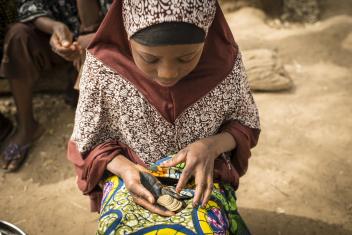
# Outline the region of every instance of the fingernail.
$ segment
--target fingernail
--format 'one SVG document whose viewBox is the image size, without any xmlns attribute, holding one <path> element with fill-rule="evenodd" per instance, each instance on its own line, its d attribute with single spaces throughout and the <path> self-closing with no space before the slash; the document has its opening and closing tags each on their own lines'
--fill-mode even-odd
<svg viewBox="0 0 352 235">
<path fill-rule="evenodd" d="M 62 45 L 66 47 L 70 45 L 71 44 L 67 41 L 63 41 L 62 44 Z"/>
</svg>

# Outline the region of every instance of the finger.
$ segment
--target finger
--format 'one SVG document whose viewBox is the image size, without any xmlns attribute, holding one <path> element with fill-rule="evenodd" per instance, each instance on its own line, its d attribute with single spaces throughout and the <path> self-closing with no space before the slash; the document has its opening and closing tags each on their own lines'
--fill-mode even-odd
<svg viewBox="0 0 352 235">
<path fill-rule="evenodd" d="M 195 193 L 193 201 L 193 207 L 197 207 L 198 206 L 200 201 L 203 196 L 203 194 L 207 186 L 206 178 L 203 172 L 196 174 L 195 181 L 196 186 L 195 191 Z"/>
<path fill-rule="evenodd" d="M 74 54 L 78 54 L 78 51 L 77 50 L 73 50 L 69 47 L 70 48 L 61 47 L 63 46 L 58 46 L 57 48 L 56 46 L 56 51 L 60 53 L 63 53 L 69 55 Z"/>
<path fill-rule="evenodd" d="M 58 30 L 58 37 L 62 46 L 65 47 L 69 47 L 71 45 L 73 36 L 71 32 L 70 32 L 68 28 L 64 27 L 66 28 L 61 29 L 63 30 Z"/>
<path fill-rule="evenodd" d="M 63 40 L 62 42 L 61 40 L 61 44 L 63 47 L 67 47 L 66 48 L 70 46 L 70 42 L 67 40 Z"/>
<path fill-rule="evenodd" d="M 53 49 L 55 49 L 61 47 L 59 39 L 56 34 L 53 34 L 51 38 L 50 39 L 50 44 Z"/>
<path fill-rule="evenodd" d="M 55 39 L 53 39 L 51 44 L 52 46 L 52 51 L 61 56 L 62 57 L 66 58 L 65 59 L 69 57 L 73 57 L 71 56 L 75 54 L 73 53 L 78 53 L 70 50 L 70 49 L 65 48 L 58 44 L 57 40 Z"/>
<path fill-rule="evenodd" d="M 71 51 L 72 50 L 80 51 L 81 49 L 81 48 L 80 44 L 76 41 L 72 43 L 70 47 Z"/>
<path fill-rule="evenodd" d="M 187 152 L 186 150 L 182 150 L 180 151 L 173 157 L 169 160 L 165 162 L 160 165 L 162 167 L 167 167 L 176 166 L 178 164 L 186 161 Z"/>
<path fill-rule="evenodd" d="M 140 182 L 135 182 L 137 183 L 132 183 L 134 184 L 130 187 L 128 187 L 128 190 L 133 194 L 139 197 L 143 198 L 153 204 L 155 201 L 155 199 L 151 192 L 146 189 Z"/>
<path fill-rule="evenodd" d="M 181 191 L 187 183 L 190 178 L 192 175 L 193 169 L 193 165 L 187 165 L 182 172 L 182 173 L 177 184 L 176 188 L 176 192 L 178 193 L 182 192 Z"/>
<path fill-rule="evenodd" d="M 150 203 L 142 198 L 137 197 L 133 196 L 133 199 L 135 203 L 143 207 L 153 213 L 154 213 L 158 214 L 162 216 L 169 217 L 175 215 L 175 213 L 161 208 L 161 207 L 158 206 Z"/>
<path fill-rule="evenodd" d="M 209 200 L 213 190 L 213 177 L 211 174 L 209 177 L 208 175 L 207 186 L 207 187 L 204 193 L 202 204 L 202 207 L 205 208 Z"/>
</svg>

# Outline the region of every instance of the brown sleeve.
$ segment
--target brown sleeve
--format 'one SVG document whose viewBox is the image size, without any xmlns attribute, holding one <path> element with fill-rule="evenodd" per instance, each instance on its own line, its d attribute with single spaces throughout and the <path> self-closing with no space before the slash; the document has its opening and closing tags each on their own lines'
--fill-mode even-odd
<svg viewBox="0 0 352 235">
<path fill-rule="evenodd" d="M 69 161 L 73 163 L 76 172 L 77 178 L 77 184 L 79 188 L 84 194 L 89 196 L 91 200 L 91 211 L 99 211 L 102 197 L 102 190 L 99 184 L 101 180 L 109 174 L 107 170 L 106 172 L 107 164 L 116 156 L 121 154 L 128 158 L 132 162 L 146 167 L 145 163 L 126 145 L 122 144 L 117 141 L 111 141 L 100 144 L 95 147 L 89 152 L 85 154 L 80 153 L 75 142 L 71 139 L 68 143 L 68 151 L 67 156 Z"/>
<path fill-rule="evenodd" d="M 101 190 L 98 184 L 103 178 L 107 165 L 114 157 L 123 152 L 123 148 L 116 142 L 113 141 L 104 143 L 96 146 L 93 150 L 83 156 L 79 151 L 74 141 L 70 140 L 68 144 L 68 158 L 74 165 L 77 176 L 77 183 L 79 188 L 85 195 L 89 195 L 94 201 L 99 200 L 97 197 L 100 197 Z"/>
<path fill-rule="evenodd" d="M 221 128 L 221 132 L 227 132 L 232 135 L 236 142 L 236 148 L 232 151 L 231 158 L 231 162 L 234 167 L 240 176 L 242 176 L 246 173 L 248 166 L 248 160 L 251 155 L 251 148 L 255 147 L 257 143 L 259 138 L 260 130 L 258 129 L 250 128 L 241 124 L 237 121 L 230 121 Z"/>
</svg>

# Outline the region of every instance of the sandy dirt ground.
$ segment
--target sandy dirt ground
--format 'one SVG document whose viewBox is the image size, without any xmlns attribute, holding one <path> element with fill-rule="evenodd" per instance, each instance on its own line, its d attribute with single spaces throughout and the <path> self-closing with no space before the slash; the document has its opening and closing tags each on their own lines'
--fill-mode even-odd
<svg viewBox="0 0 352 235">
<path fill-rule="evenodd" d="M 261 11 L 250 8 L 227 14 L 227 18 L 241 49 L 266 48 L 275 49 L 279 54 L 295 84 L 295 88 L 291 92 L 273 93 L 254 93 L 261 114 L 262 134 L 258 145 L 253 152 L 248 173 L 242 179 L 238 194 L 238 203 L 242 214 L 253 233 L 258 235 L 289 234 L 345 235 L 352 234 L 352 84 L 352 7 L 349 0 L 345 1 L 327 1 L 322 16 L 322 20 L 312 25 L 289 25 L 272 27 Z M 98 215 L 89 212 L 88 198 L 82 196 L 76 187 L 74 173 L 72 167 L 66 159 L 66 143 L 71 133 L 73 125 L 74 111 L 63 102 L 63 97 L 59 95 L 37 95 L 35 99 L 35 109 L 37 117 L 46 126 L 47 131 L 32 150 L 28 160 L 18 173 L 10 174 L 0 173 L 0 220 L 6 220 L 19 226 L 31 235 L 43 234 L 58 235 L 83 235 L 94 234 Z M 10 98 L 2 97 L 0 101 L 0 111 L 13 118 L 15 112 L 13 102 Z"/>
</svg>

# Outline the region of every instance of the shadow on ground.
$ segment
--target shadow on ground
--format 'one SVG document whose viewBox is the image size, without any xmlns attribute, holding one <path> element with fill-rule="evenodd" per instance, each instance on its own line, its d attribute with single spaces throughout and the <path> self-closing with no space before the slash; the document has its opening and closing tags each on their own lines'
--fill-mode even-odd
<svg viewBox="0 0 352 235">
<path fill-rule="evenodd" d="M 352 231 L 345 230 L 341 225 L 330 224 L 317 220 L 292 215 L 282 214 L 256 209 L 241 208 L 240 212 L 242 216 L 246 222 L 251 231 L 253 235 L 318 235 L 351 235 Z"/>
</svg>

